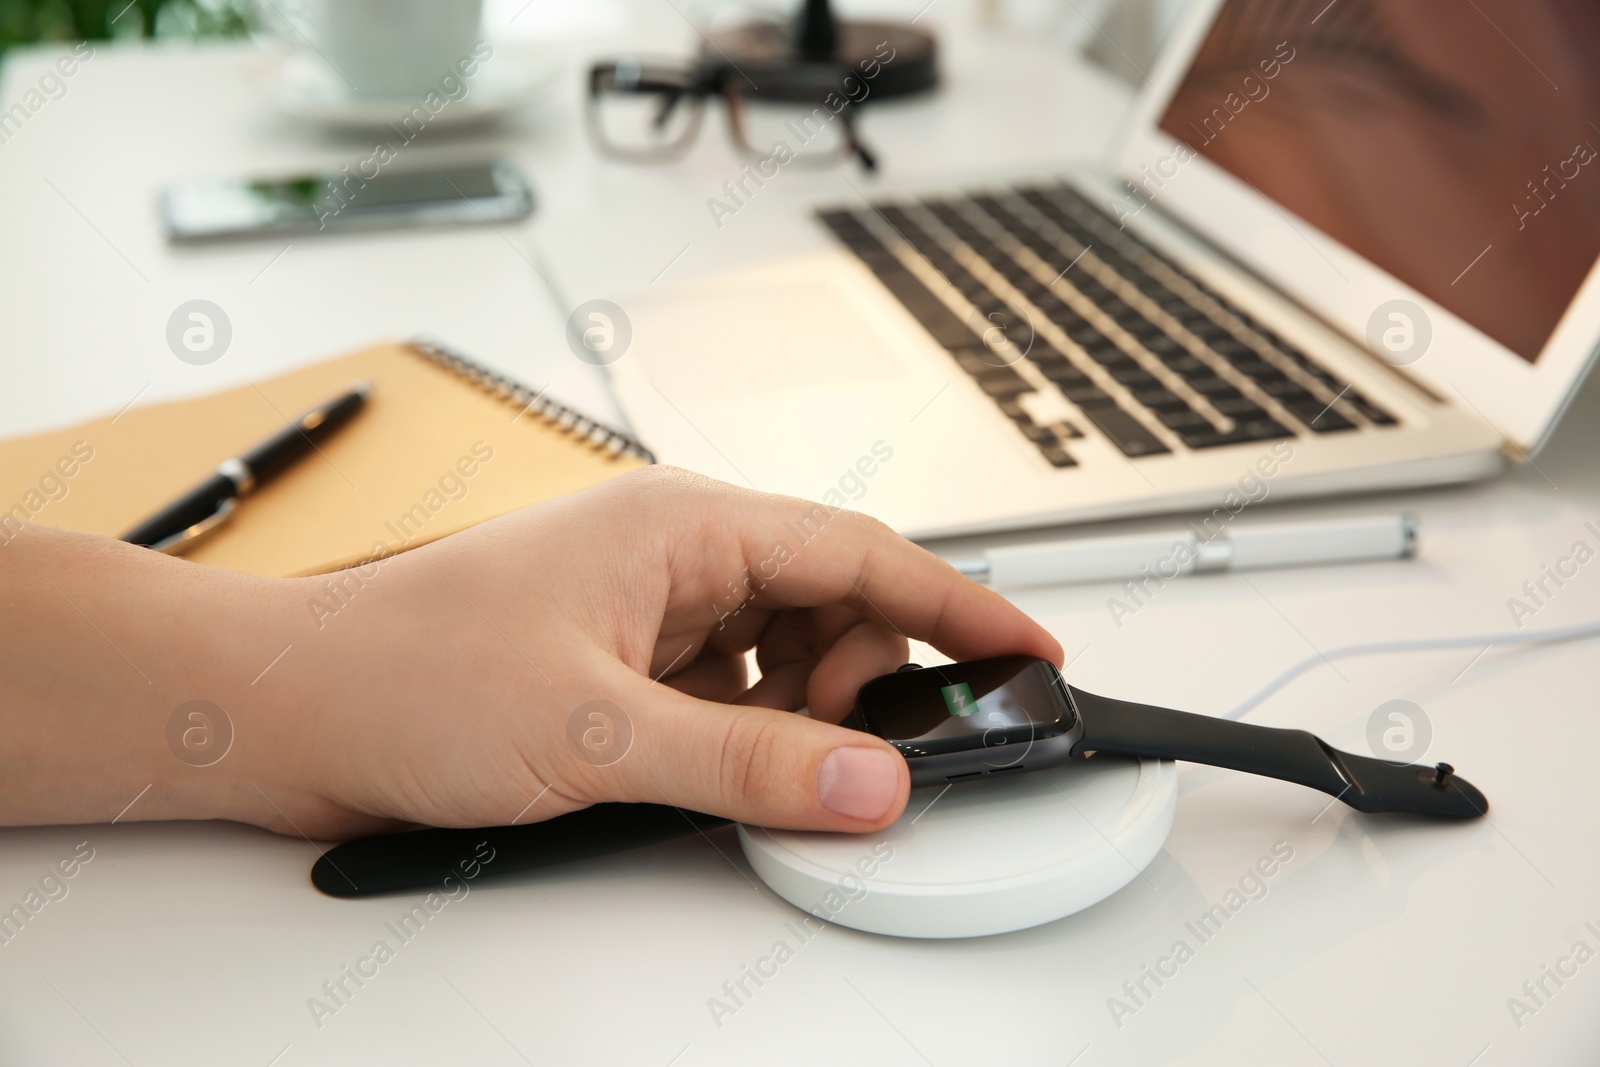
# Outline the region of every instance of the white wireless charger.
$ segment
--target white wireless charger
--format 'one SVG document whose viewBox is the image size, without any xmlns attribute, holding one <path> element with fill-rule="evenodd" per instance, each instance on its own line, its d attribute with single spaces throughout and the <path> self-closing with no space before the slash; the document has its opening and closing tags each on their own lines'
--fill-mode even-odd
<svg viewBox="0 0 1600 1067">
<path fill-rule="evenodd" d="M 747 862 L 776 894 L 815 917 L 871 933 L 918 938 L 954 938 L 989 935 L 1029 928 L 1070 915 L 1105 899 L 1137 876 L 1160 852 L 1173 822 L 1178 791 L 1173 762 L 1098 755 L 1060 768 L 915 790 L 903 816 L 880 834 L 854 835 L 738 827 Z"/>
</svg>

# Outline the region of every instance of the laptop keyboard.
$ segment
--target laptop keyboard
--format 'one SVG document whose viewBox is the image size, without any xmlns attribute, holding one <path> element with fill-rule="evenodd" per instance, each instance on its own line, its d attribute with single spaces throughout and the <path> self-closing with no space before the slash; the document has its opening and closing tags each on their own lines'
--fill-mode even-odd
<svg viewBox="0 0 1600 1067">
<path fill-rule="evenodd" d="M 1068 185 L 1048 185 L 984 194 L 820 212 L 819 217 L 872 271 L 1055 468 L 1076 467 L 1071 445 L 1089 425 L 1130 458 L 1398 425 L 1395 417 L 1149 246 Z"/>
</svg>

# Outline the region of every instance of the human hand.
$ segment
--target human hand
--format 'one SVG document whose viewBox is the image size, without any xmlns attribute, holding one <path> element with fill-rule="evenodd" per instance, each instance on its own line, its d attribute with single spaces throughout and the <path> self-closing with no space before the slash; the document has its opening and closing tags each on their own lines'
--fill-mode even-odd
<svg viewBox="0 0 1600 1067">
<path fill-rule="evenodd" d="M 198 643 L 191 674 L 161 707 L 201 691 L 228 711 L 236 735 L 229 756 L 206 768 L 173 765 L 129 817 L 227 817 L 320 838 L 337 838 L 399 825 L 472 826 L 538 821 L 602 801 L 656 802 L 774 827 L 870 832 L 900 816 L 909 779 L 903 758 L 879 738 L 838 726 L 861 684 L 906 662 L 909 636 L 959 659 L 1020 652 L 1061 661 L 1060 645 L 1013 606 L 871 519 L 798 500 L 749 492 L 669 469 L 653 468 L 509 515 L 355 572 L 283 581 L 250 580 L 168 560 L 150 564 L 186 582 L 203 576 L 202 606 L 177 610 L 167 626 L 207 629 L 178 641 Z M 753 647 L 762 677 L 749 685 L 744 653 Z M 251 673 L 286 645 L 281 661 L 252 684 Z M 221 589 L 226 607 L 205 608 Z M 787 713 L 808 705 L 811 718 Z"/>
</svg>

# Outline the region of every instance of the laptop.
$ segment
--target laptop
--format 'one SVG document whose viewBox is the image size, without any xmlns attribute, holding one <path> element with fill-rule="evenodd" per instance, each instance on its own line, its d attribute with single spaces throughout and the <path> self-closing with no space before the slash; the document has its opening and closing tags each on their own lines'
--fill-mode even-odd
<svg viewBox="0 0 1600 1067">
<path fill-rule="evenodd" d="M 814 246 L 735 275 L 698 280 L 628 300 L 633 344 L 610 371 L 620 406 L 662 459 L 735 483 L 867 511 L 910 537 L 951 536 L 1161 512 L 1235 510 L 1235 502 L 1447 484 L 1486 477 L 1537 452 L 1583 379 L 1600 338 L 1600 126 L 1600 6 L 1566 0 L 1421 0 L 1380 4 L 1365 0 L 1206 0 L 1179 27 L 1127 117 L 1108 165 L 978 187 L 871 188 L 851 201 L 816 205 Z"/>
</svg>

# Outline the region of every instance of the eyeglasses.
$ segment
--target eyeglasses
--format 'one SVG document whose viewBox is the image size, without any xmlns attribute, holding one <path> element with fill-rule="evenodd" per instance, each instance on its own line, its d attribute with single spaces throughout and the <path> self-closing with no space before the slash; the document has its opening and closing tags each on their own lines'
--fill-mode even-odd
<svg viewBox="0 0 1600 1067">
<path fill-rule="evenodd" d="M 759 86 L 727 62 L 678 63 L 635 59 L 596 63 L 590 70 L 586 117 L 592 138 L 603 154 L 636 163 L 662 163 L 683 157 L 700 133 L 707 98 L 721 97 L 725 105 L 730 136 L 740 153 L 766 164 L 816 166 L 831 165 L 855 157 L 866 170 L 876 169 L 876 156 L 859 141 L 853 113 L 868 93 L 864 78 L 846 67 L 825 63 L 794 64 L 758 72 Z"/>
</svg>

